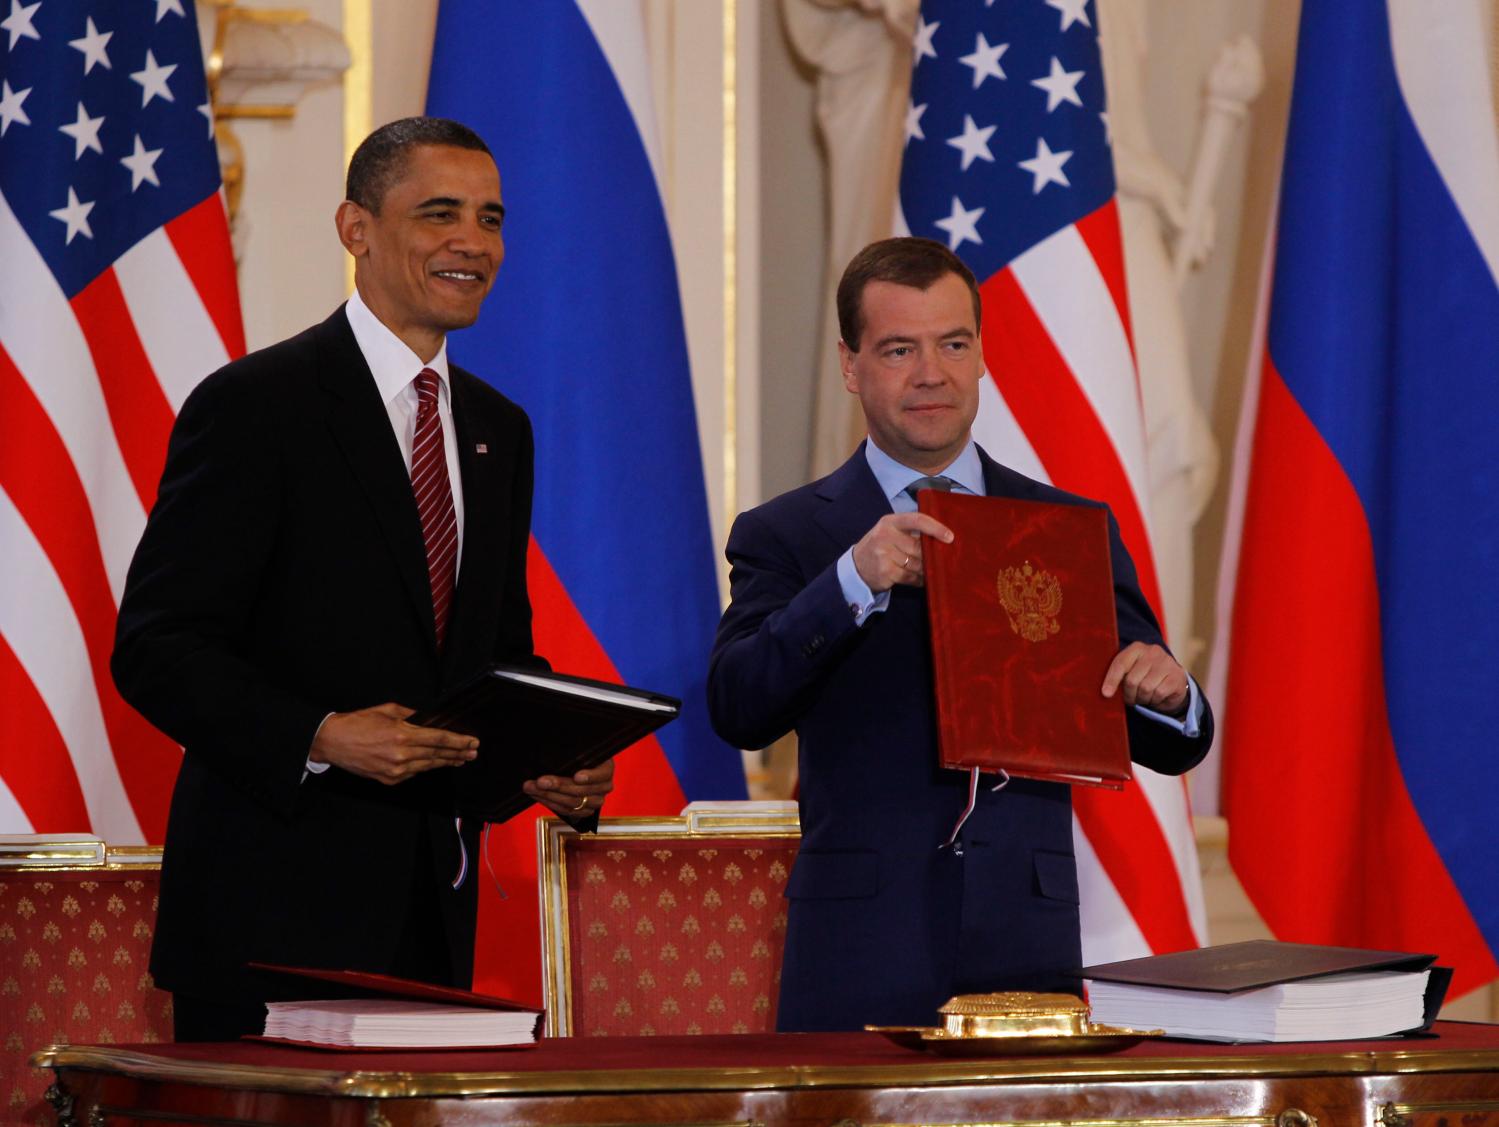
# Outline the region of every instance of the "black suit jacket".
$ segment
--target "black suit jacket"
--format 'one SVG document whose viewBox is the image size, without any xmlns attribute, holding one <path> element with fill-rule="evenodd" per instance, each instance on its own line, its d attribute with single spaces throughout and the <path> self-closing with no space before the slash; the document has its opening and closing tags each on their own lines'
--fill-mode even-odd
<svg viewBox="0 0 1499 1127">
<path fill-rule="evenodd" d="M 217 998 L 264 999 L 277 989 L 241 969 L 248 960 L 389 971 L 413 888 L 439 916 L 453 982 L 471 978 L 476 881 L 449 887 L 459 863 L 448 770 L 436 770 L 390 788 L 336 769 L 303 777 L 309 747 L 325 715 L 392 701 L 420 708 L 486 661 L 534 661 L 525 569 L 532 491 L 532 435 L 521 409 L 468 372 L 450 369 L 465 514 L 462 555 L 446 647 L 438 653 L 421 528 L 406 468 L 375 384 L 341 308 L 319 326 L 221 368 L 190 394 L 174 426 L 160 491 L 130 570 L 119 616 L 113 671 L 124 698 L 186 749 L 169 817 L 152 972 L 162 987 Z M 472 858 L 478 827 L 464 828 Z"/>
<path fill-rule="evenodd" d="M 717 733 L 738 746 L 761 747 L 795 727 L 799 735 L 802 844 L 786 892 L 790 905 L 777 1026 L 789 1030 L 856 1029 L 866 1023 L 932 1025 L 939 1006 L 954 994 L 1010 989 L 1078 991 L 1080 984 L 1061 973 L 1081 963 L 1078 897 L 1068 786 L 1015 778 L 997 794 L 983 789 L 962 835 L 962 852 L 941 849 L 967 800 L 967 774 L 938 768 L 925 594 L 918 587 L 895 587 L 887 610 L 856 627 L 836 576 L 836 559 L 891 509 L 861 449 L 834 474 L 741 515 L 730 532 L 731 601 L 718 630 L 709 675 L 710 708 Z M 1131 758 L 1158 771 L 1179 774 L 1201 760 L 1212 738 L 1210 711 L 1198 739 L 1128 711 Z M 1162 643 L 1159 628 L 1137 585 L 1134 567 L 1109 517 L 1120 640 Z M 996 463 L 980 450 L 988 495 L 1077 504 L 1096 504 L 1029 479 Z"/>
</svg>

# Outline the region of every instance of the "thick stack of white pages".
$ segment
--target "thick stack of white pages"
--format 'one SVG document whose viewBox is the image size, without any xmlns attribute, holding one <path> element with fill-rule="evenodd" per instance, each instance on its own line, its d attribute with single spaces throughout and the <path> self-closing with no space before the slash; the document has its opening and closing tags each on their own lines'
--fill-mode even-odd
<svg viewBox="0 0 1499 1127">
<path fill-rule="evenodd" d="M 1391 1035 L 1422 1026 L 1429 970 L 1334 974 L 1235 992 L 1165 988 L 1098 980 L 1093 981 L 1088 992 L 1093 1021 L 1139 1029 L 1161 1029 L 1169 1036 L 1229 1042 L 1264 1042 L 1348 1040 Z"/>
<path fill-rule="evenodd" d="M 534 1043 L 538 1021 L 536 1011 L 476 1008 L 415 1000 L 383 998 L 369 999 L 270 1002 L 264 1037 L 331 1047 L 410 1049 L 508 1046 Z"/>
</svg>

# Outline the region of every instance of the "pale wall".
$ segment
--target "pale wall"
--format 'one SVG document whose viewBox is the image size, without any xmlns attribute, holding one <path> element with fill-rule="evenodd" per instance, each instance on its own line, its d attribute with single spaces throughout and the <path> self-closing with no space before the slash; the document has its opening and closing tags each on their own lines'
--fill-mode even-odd
<svg viewBox="0 0 1499 1127">
<path fill-rule="evenodd" d="M 344 298 L 342 253 L 335 236 L 332 212 L 343 195 L 341 149 L 343 97 L 336 84 L 309 92 L 292 121 L 237 120 L 230 125 L 243 145 L 246 171 L 244 193 L 236 237 L 241 254 L 239 281 L 248 344 L 252 349 L 279 340 L 326 316 Z M 336 28 L 341 25 L 340 0 L 307 0 L 302 5 L 313 17 Z"/>
</svg>

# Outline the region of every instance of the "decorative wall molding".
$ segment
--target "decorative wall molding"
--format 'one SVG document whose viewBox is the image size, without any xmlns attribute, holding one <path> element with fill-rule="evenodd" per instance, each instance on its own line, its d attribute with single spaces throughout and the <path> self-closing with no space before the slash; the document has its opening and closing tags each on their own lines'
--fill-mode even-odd
<svg viewBox="0 0 1499 1127">
<path fill-rule="evenodd" d="M 206 60 L 206 72 L 213 111 L 228 213 L 235 238 L 235 257 L 240 259 L 245 232 L 238 221 L 245 180 L 245 158 L 242 143 L 227 122 L 235 119 L 290 120 L 295 116 L 296 106 L 311 89 L 338 82 L 352 64 L 351 53 L 340 32 L 313 18 L 303 9 L 242 8 L 232 0 L 199 0 L 212 10 L 213 32 Z"/>
<path fill-rule="evenodd" d="M 351 53 L 340 32 L 310 17 L 306 11 L 290 9 L 257 9 L 227 4 L 218 7 L 214 44 L 208 60 L 209 76 L 216 95 L 216 115 L 221 119 L 246 118 L 292 118 L 297 104 L 310 88 L 338 81 L 352 63 Z"/>
</svg>

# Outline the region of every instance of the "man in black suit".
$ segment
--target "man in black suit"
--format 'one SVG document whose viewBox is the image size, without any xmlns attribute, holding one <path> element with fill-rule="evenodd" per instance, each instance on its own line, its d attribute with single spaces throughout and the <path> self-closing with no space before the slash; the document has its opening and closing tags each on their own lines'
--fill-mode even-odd
<svg viewBox="0 0 1499 1127">
<path fill-rule="evenodd" d="M 322 324 L 226 366 L 203 381 L 184 404 L 174 427 L 159 494 L 131 567 L 119 616 L 113 671 L 124 698 L 186 749 L 169 816 L 152 974 L 174 997 L 178 1040 L 222 1040 L 262 1029 L 265 1001 L 296 989 L 245 967 L 251 961 L 385 972 L 466 987 L 472 977 L 479 826 L 454 818 L 452 768 L 486 753 L 472 738 L 407 724 L 404 718 L 488 662 L 535 663 L 525 569 L 532 495 L 532 435 L 522 409 L 446 359 L 446 332 L 473 323 L 503 258 L 503 208 L 496 165 L 480 137 L 456 122 L 414 117 L 378 129 L 355 152 L 336 220 L 340 241 L 355 259 L 356 294 Z M 613 765 L 573 776 L 534 780 L 527 791 L 551 810 L 587 824 L 612 786 Z"/>
<path fill-rule="evenodd" d="M 969 796 L 965 773 L 939 769 L 923 577 L 923 542 L 953 533 L 916 509 L 911 489 L 936 477 L 955 490 L 1066 504 L 1097 504 L 1024 477 L 992 461 L 971 438 L 982 375 L 980 294 L 969 268 L 939 242 L 907 238 L 874 243 L 851 261 L 838 288 L 841 368 L 847 389 L 859 397 L 870 439 L 835 473 L 739 516 L 730 532 L 731 600 L 719 627 L 710 666 L 709 703 L 715 730 L 731 744 L 760 748 L 795 727 L 799 735 L 801 846 L 785 892 L 790 902 L 778 1017 L 781 1030 L 855 1030 L 864 1024 L 933 1025 L 939 1006 L 954 994 L 1013 989 L 1077 992 L 1080 984 L 1063 972 L 1080 964 L 1079 906 L 1068 787 L 1016 778 L 999 790 L 980 787 L 973 813 L 948 845 Z M 1100 691 L 1126 705 L 1132 759 L 1158 771 L 1178 774 L 1201 760 L 1211 742 L 1211 714 L 1195 686 L 1168 652 L 1111 516 L 1109 523 L 1121 651 L 1100 675 Z"/>
</svg>

